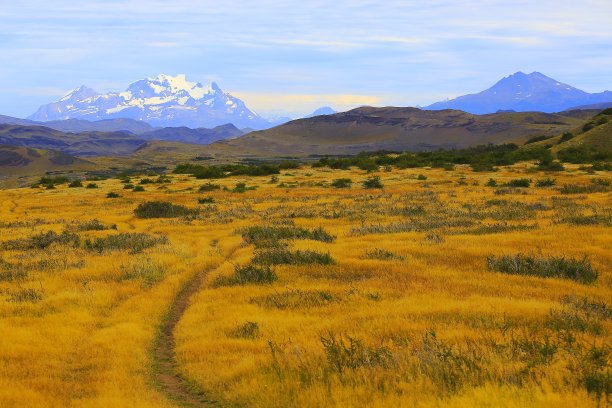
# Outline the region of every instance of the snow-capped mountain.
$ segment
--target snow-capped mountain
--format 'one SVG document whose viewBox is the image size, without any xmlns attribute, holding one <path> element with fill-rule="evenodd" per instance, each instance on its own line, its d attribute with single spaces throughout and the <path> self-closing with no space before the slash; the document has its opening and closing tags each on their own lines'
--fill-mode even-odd
<svg viewBox="0 0 612 408">
<path fill-rule="evenodd" d="M 162 74 L 154 78 L 147 78 L 133 83 L 123 92 L 98 93 L 92 89 L 82 86 L 69 92 L 57 102 L 41 106 L 29 119 L 39 121 L 59 120 L 76 118 L 90 120 L 97 120 L 117 118 L 127 118 L 145 121 L 154 126 L 166 127 L 173 126 L 185 126 L 193 128 L 206 127 L 210 128 L 229 123 L 241 128 L 265 129 L 271 126 L 269 122 L 247 107 L 243 101 L 223 91 L 214 82 L 207 86 L 186 80 L 185 75 L 171 76 Z"/>
<path fill-rule="evenodd" d="M 518 72 L 499 81 L 492 87 L 480 93 L 461 96 L 451 100 L 435 103 L 424 108 L 430 110 L 457 109 L 476 114 L 494 113 L 500 110 L 529 111 L 558 112 L 574 106 L 591 104 L 612 101 L 612 92 L 608 91 L 591 94 L 548 77 L 538 72 L 528 74 Z"/>
</svg>

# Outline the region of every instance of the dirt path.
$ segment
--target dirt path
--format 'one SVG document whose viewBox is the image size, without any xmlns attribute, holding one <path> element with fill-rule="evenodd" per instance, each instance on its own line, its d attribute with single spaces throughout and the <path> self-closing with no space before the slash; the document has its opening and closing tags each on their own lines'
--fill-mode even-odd
<svg viewBox="0 0 612 408">
<path fill-rule="evenodd" d="M 160 334 L 153 350 L 154 368 L 153 378 L 156 383 L 169 398 L 180 406 L 191 407 L 218 407 L 219 405 L 216 401 L 210 400 L 203 392 L 199 391 L 184 378 L 178 372 L 174 354 L 175 342 L 174 331 L 177 324 L 189 305 L 191 297 L 200 289 L 204 279 L 209 270 L 197 273 L 184 287 L 177 295 L 162 326 Z"/>
</svg>

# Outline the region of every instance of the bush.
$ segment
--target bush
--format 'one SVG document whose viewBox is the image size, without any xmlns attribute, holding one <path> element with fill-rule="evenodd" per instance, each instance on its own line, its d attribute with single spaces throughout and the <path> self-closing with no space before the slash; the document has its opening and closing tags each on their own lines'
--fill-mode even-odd
<svg viewBox="0 0 612 408">
<path fill-rule="evenodd" d="M 562 194 L 587 194 L 592 193 L 607 192 L 609 189 L 609 187 L 595 184 L 589 185 L 564 185 L 558 190 Z"/>
<path fill-rule="evenodd" d="M 57 185 L 64 184 L 68 182 L 68 178 L 64 176 L 60 176 L 54 177 L 45 176 L 45 177 L 40 178 L 40 180 L 36 183 L 32 185 L 32 188 L 35 188 L 41 186 L 45 187 L 47 189 L 54 189 L 56 184 Z"/>
<path fill-rule="evenodd" d="M 141 185 L 151 184 L 155 183 L 155 181 L 151 179 L 147 178 L 144 178 L 139 181 L 140 186 Z"/>
<path fill-rule="evenodd" d="M 144 187 L 142 186 L 137 186 L 131 191 L 137 192 L 135 193 L 139 193 L 145 191 Z"/>
<path fill-rule="evenodd" d="M 485 184 L 485 186 L 490 187 L 495 187 L 497 186 L 497 182 L 492 178 L 488 178 L 490 179 Z"/>
<path fill-rule="evenodd" d="M 559 143 L 562 143 L 571 140 L 575 136 L 570 132 L 564 132 L 561 137 Z"/>
<path fill-rule="evenodd" d="M 321 227 L 311 230 L 291 225 L 283 226 L 253 226 L 243 229 L 241 232 L 244 241 L 257 247 L 277 246 L 280 240 L 309 239 L 324 242 L 333 242 L 335 238 Z"/>
<path fill-rule="evenodd" d="M 109 198 L 119 198 L 120 196 L 120 195 L 114 192 L 111 192 L 107 193 L 106 197 Z"/>
<path fill-rule="evenodd" d="M 83 185 L 81 181 L 79 180 L 74 180 L 67 186 L 70 188 L 76 188 L 83 187 Z"/>
<path fill-rule="evenodd" d="M 128 250 L 133 254 L 141 252 L 145 249 L 161 244 L 167 243 L 167 240 L 165 236 L 157 237 L 152 236 L 142 233 L 119 233 L 121 234 L 111 235 L 101 238 L 96 238 L 93 240 L 85 240 L 85 247 L 87 250 L 94 251 L 101 253 L 105 251 Z"/>
<path fill-rule="evenodd" d="M 331 184 L 332 187 L 337 188 L 350 188 L 352 184 L 352 180 L 349 178 L 338 178 L 340 179 L 335 179 Z"/>
<path fill-rule="evenodd" d="M 523 178 L 524 179 L 514 179 L 509 181 L 505 183 L 504 184 L 505 187 L 524 188 L 526 188 L 530 186 L 531 182 L 531 180 Z"/>
<path fill-rule="evenodd" d="M 135 188 L 133 184 L 127 183 L 129 184 L 124 184 L 124 189 L 133 189 Z M 144 188 L 141 187 L 143 191 L 144 191 Z"/>
<path fill-rule="evenodd" d="M 534 143 L 545 140 L 549 139 L 553 136 L 540 135 L 538 136 L 536 136 L 532 137 L 525 142 L 525 145 L 529 144 Z"/>
<path fill-rule="evenodd" d="M 98 185 L 95 183 L 88 183 L 86 186 L 87 189 L 94 189 L 98 188 Z"/>
<path fill-rule="evenodd" d="M 74 247 L 78 246 L 80 242 L 79 235 L 65 231 L 59 234 L 53 231 L 49 231 L 42 233 L 23 239 L 18 239 L 6 241 L 0 245 L 0 248 L 7 250 L 20 250 L 45 249 L 53 244 L 66 245 L 70 245 Z"/>
<path fill-rule="evenodd" d="M 252 262 L 256 264 L 271 265 L 279 265 L 283 264 L 292 265 L 316 264 L 325 265 L 330 265 L 335 263 L 335 262 L 329 253 L 321 253 L 310 250 L 298 250 L 293 252 L 281 247 L 279 248 L 272 248 L 261 251 L 256 254 Z"/>
<path fill-rule="evenodd" d="M 220 185 L 216 184 L 209 183 L 205 183 L 199 187 L 199 192 L 206 192 L 211 191 L 218 190 L 222 187 Z"/>
<path fill-rule="evenodd" d="M 374 176 L 365 180 L 362 184 L 365 189 L 382 189 L 383 185 L 381 181 L 379 176 Z"/>
<path fill-rule="evenodd" d="M 217 286 L 228 285 L 243 285 L 251 283 L 256 284 L 270 284 L 276 281 L 279 278 L 271 267 L 267 265 L 262 266 L 258 266 L 250 264 L 243 267 L 238 265 L 235 266 L 234 275 L 229 277 L 219 277 L 215 283 Z"/>
<path fill-rule="evenodd" d="M 563 165 L 560 162 L 554 161 L 551 159 L 544 159 L 546 160 L 541 160 L 538 164 L 538 168 L 539 170 L 548 171 L 563 171 L 564 169 Z"/>
<path fill-rule="evenodd" d="M 427 176 L 423 175 L 424 174 L 420 174 L 417 176 L 417 180 L 427 180 Z"/>
<path fill-rule="evenodd" d="M 243 182 L 238 182 L 240 183 L 236 183 L 235 187 L 232 190 L 232 192 L 239 193 L 243 193 L 247 191 L 254 190 L 257 188 L 253 186 L 249 187 Z"/>
<path fill-rule="evenodd" d="M 545 178 L 547 179 L 542 179 L 537 181 L 536 183 L 536 187 L 550 187 L 555 185 L 556 181 L 555 179 L 551 178 Z"/>
<path fill-rule="evenodd" d="M 137 218 L 173 218 L 186 216 L 195 214 L 197 211 L 188 208 L 184 206 L 162 201 L 149 201 L 140 204 L 134 211 Z"/>
<path fill-rule="evenodd" d="M 205 197 L 201 198 L 198 198 L 198 203 L 201 204 L 210 204 L 214 203 L 214 198 L 212 197 Z"/>
<path fill-rule="evenodd" d="M 579 259 L 560 257 L 546 257 L 517 254 L 516 255 L 494 256 L 487 257 L 487 263 L 490 270 L 508 274 L 528 275 L 546 278 L 561 278 L 574 280 L 584 284 L 594 282 L 598 276 L 598 272 L 594 270 L 587 258 Z"/>
</svg>

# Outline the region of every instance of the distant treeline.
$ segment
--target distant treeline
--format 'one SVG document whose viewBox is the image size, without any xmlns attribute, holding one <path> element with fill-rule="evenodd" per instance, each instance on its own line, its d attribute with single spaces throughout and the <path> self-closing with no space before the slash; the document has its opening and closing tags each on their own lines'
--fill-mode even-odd
<svg viewBox="0 0 612 408">
<path fill-rule="evenodd" d="M 400 168 L 434 167 L 441 168 L 450 168 L 455 165 L 460 164 L 470 165 L 476 171 L 488 171 L 493 170 L 495 166 L 502 166 L 511 165 L 523 161 L 538 161 L 541 169 L 558 169 L 560 163 L 555 163 L 551 151 L 545 147 L 521 148 L 515 144 L 494 145 L 490 144 L 455 150 L 442 150 L 423 152 L 364 152 L 352 157 L 324 157 L 314 163 L 312 167 L 328 167 L 336 169 L 347 169 L 351 167 L 357 167 L 363 170 L 372 171 L 377 170 L 379 166 L 394 166 Z M 606 162 L 612 159 L 610 152 L 601 152 L 588 145 L 584 145 L 576 147 L 570 147 L 558 152 L 557 156 L 561 161 L 571 163 L 587 163 Z"/>
<path fill-rule="evenodd" d="M 256 176 L 266 176 L 280 173 L 280 170 L 298 168 L 300 163 L 296 162 L 284 161 L 279 163 L 241 164 L 234 164 L 212 165 L 207 166 L 191 164 L 181 164 L 177 166 L 174 171 L 175 174 L 190 174 L 199 179 L 213 179 L 239 175 Z"/>
<path fill-rule="evenodd" d="M 492 171 L 497 166 L 507 166 L 523 161 L 537 161 L 539 169 L 546 170 L 563 170 L 563 166 L 555 160 L 550 150 L 543 146 L 528 148 L 520 148 L 515 144 L 508 144 L 496 145 L 489 144 L 462 149 L 421 152 L 393 152 L 389 151 L 363 152 L 355 156 L 341 157 L 323 157 L 310 165 L 314 167 L 328 167 L 334 169 L 346 169 L 353 167 L 368 171 L 376 171 L 382 166 L 394 166 L 398 168 L 409 168 L 428 167 L 452 169 L 454 165 L 470 165 L 474 171 Z M 297 168 L 301 164 L 297 161 L 284 161 L 279 163 L 259 163 L 212 165 L 180 164 L 174 169 L 174 174 L 190 174 L 200 179 L 213 179 L 239 175 L 254 176 L 263 176 L 279 174 L 280 170 Z M 604 164 L 612 160 L 612 155 L 605 151 L 599 151 L 592 146 L 581 145 L 563 149 L 557 153 L 557 158 L 562 162 L 582 164 Z"/>
</svg>

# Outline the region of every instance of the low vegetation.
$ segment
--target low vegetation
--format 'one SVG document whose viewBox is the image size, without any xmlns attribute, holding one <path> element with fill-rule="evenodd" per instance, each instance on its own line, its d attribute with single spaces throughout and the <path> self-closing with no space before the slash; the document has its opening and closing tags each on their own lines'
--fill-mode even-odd
<svg viewBox="0 0 612 408">
<path fill-rule="evenodd" d="M 558 137 L 517 147 L 513 145 L 487 146 L 464 150 L 409 153 L 380 152 L 346 157 L 232 164 L 228 166 L 182 166 L 176 173 L 162 174 L 164 169 L 72 174 L 63 183 L 46 181 L 37 188 L 0 189 L 0 402 L 0 406 L 126 406 L 164 408 L 189 404 L 168 394 L 156 373 L 186 380 L 185 393 L 217 401 L 220 406 L 279 407 L 437 407 L 610 406 L 610 355 L 612 317 L 611 182 L 606 159 L 576 163 L 564 161 L 540 145 L 550 143 L 563 151 L 589 135 L 577 131 L 567 144 L 557 145 Z M 68 188 L 73 178 L 96 184 L 98 189 Z M 569 155 L 574 159 L 584 152 L 579 149 Z M 557 162 L 565 169 L 551 172 Z M 122 197 L 106 199 L 110 192 Z"/>
</svg>

